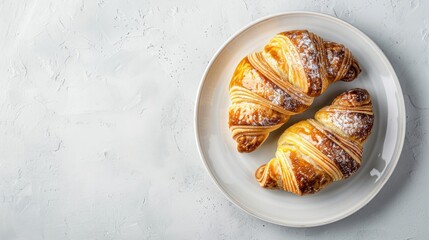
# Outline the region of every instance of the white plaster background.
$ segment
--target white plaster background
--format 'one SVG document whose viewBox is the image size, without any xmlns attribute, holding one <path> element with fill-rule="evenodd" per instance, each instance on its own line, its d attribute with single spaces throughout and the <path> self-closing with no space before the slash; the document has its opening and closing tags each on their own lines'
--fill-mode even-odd
<svg viewBox="0 0 429 240">
<path fill-rule="evenodd" d="M 241 0 L 197 1 L 138 0 L 60 1 L 23 1 L 5 0 L 0 3 L 0 239 L 269 239 L 426 239 L 429 234 L 429 173 L 429 135 L 429 99 L 427 94 L 429 86 L 429 1 L 422 0 L 354 1 L 265 1 Z M 287 10 L 311 10 L 334 15 L 360 28 L 378 44 L 393 64 L 403 88 L 407 110 L 407 134 L 403 153 L 395 172 L 378 196 L 359 212 L 339 222 L 322 227 L 299 229 L 276 226 L 251 217 L 227 201 L 206 173 L 197 153 L 193 128 L 193 108 L 200 78 L 209 60 L 220 45 L 235 32 L 257 18 Z"/>
</svg>

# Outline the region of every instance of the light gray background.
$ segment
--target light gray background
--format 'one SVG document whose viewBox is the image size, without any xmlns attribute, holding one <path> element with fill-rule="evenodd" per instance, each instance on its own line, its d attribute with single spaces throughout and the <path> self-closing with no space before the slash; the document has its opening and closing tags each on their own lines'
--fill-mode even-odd
<svg viewBox="0 0 429 240">
<path fill-rule="evenodd" d="M 19 1 L 8 0 L 0 2 L 0 239 L 287 239 L 425 239 L 429 234 L 429 173 L 429 136 L 429 104 L 427 93 L 429 86 L 429 1 L 420 0 L 360 1 L 255 1 L 251 0 L 187 1 L 135 1 L 131 0 L 67 1 Z M 372 38 L 386 54 L 396 71 L 403 89 L 407 111 L 407 133 L 403 152 L 394 174 L 379 194 L 364 208 L 342 221 L 321 227 L 302 229 L 287 228 L 266 223 L 248 215 L 227 201 L 208 176 L 198 155 L 194 138 L 193 111 L 197 89 L 203 72 L 213 54 L 232 34 L 255 19 L 288 10 L 311 10 L 336 16 L 356 26 Z"/>
</svg>

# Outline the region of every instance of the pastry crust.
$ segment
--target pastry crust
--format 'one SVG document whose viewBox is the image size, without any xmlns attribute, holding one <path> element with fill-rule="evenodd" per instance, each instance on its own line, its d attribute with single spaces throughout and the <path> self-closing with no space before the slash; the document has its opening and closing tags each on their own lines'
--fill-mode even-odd
<svg viewBox="0 0 429 240">
<path fill-rule="evenodd" d="M 362 161 L 362 145 L 370 134 L 374 120 L 371 100 L 368 92 L 363 89 L 352 89 L 338 96 L 331 105 L 323 108 L 315 114 L 315 119 L 308 119 L 297 123 L 288 128 L 281 136 L 279 140 L 275 158 L 257 169 L 255 176 L 262 187 L 271 188 L 278 188 L 299 195 L 314 193 L 319 191 L 332 182 L 348 178 L 359 169 Z"/>
<path fill-rule="evenodd" d="M 303 112 L 312 104 L 313 98 L 322 94 L 331 83 L 338 81 L 350 81 L 356 78 L 361 69 L 349 50 L 341 44 L 323 41 L 319 36 L 306 30 L 295 30 L 277 34 L 264 48 L 262 52 L 254 52 L 244 58 L 237 66 L 230 83 L 230 98 L 232 103 L 229 109 L 229 126 L 232 132 L 232 136 L 237 143 L 237 149 L 241 152 L 251 152 L 258 148 L 266 139 L 270 133 L 280 127 L 293 115 Z"/>
</svg>

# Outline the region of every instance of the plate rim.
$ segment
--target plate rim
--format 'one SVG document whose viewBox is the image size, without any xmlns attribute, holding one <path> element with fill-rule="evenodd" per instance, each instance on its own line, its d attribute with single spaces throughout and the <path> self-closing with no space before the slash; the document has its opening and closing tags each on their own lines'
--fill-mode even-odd
<svg viewBox="0 0 429 240">
<path fill-rule="evenodd" d="M 336 17 L 324 13 L 309 11 L 284 11 L 286 12 L 274 13 L 252 21 L 240 29 L 227 39 L 217 50 L 209 62 L 203 74 L 199 84 L 194 109 L 194 131 L 198 152 L 206 170 L 215 184 L 228 200 L 243 211 L 252 216 L 267 222 L 283 226 L 294 227 L 314 227 L 329 224 L 345 218 L 356 212 L 368 204 L 381 190 L 393 173 L 401 156 L 405 140 L 406 124 L 406 112 L 404 98 L 401 86 L 396 73 L 390 62 L 384 53 L 378 45 L 362 31 L 356 27 L 345 21 Z M 400 127 L 398 130 L 398 139 L 399 143 L 396 153 L 392 158 L 392 166 L 384 175 L 377 186 L 362 200 L 349 210 L 322 221 L 304 224 L 298 224 L 288 221 L 280 221 L 257 213 L 248 208 L 241 202 L 231 197 L 221 185 L 208 166 L 207 161 L 202 151 L 199 133 L 198 121 L 199 109 L 198 111 L 202 90 L 208 73 L 215 61 L 225 48 L 229 44 L 245 31 L 257 24 L 275 18 L 287 15 L 305 15 L 322 17 L 343 25 L 353 31 L 362 36 L 381 58 L 384 63 L 392 74 L 393 79 L 398 93 L 398 106 L 399 114 L 398 118 Z"/>
</svg>

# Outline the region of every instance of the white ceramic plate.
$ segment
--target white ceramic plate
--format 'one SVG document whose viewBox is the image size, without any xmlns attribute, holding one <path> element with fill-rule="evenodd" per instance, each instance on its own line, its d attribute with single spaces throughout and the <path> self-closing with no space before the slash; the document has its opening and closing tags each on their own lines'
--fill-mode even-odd
<svg viewBox="0 0 429 240">
<path fill-rule="evenodd" d="M 229 200 L 248 213 L 261 219 L 276 224 L 298 227 L 318 226 L 339 220 L 357 211 L 370 201 L 379 191 L 391 175 L 398 161 L 404 140 L 405 126 L 405 110 L 402 92 L 396 75 L 391 65 L 385 56 L 372 40 L 359 30 L 347 23 L 331 16 L 310 12 L 288 12 L 259 20 L 244 28 L 232 37 L 219 49 L 208 66 L 202 79 L 197 98 L 195 112 L 196 139 L 201 157 L 210 175 Z M 341 43 L 348 47 L 360 64 L 363 71 L 352 83 L 341 82 L 331 85 L 323 95 L 315 99 L 311 108 L 302 114 L 294 116 L 280 129 L 274 132 L 258 150 L 249 154 L 238 153 L 227 124 L 228 120 L 228 108 L 230 104 L 228 86 L 235 67 L 242 58 L 253 51 L 261 50 L 271 37 L 280 32 L 295 29 L 308 29 L 325 39 Z M 364 146 L 363 164 L 358 172 L 349 179 L 333 183 L 317 194 L 301 197 L 282 191 L 261 188 L 254 178 L 254 173 L 257 168 L 271 159 L 275 153 L 277 139 L 286 128 L 296 122 L 313 116 L 315 112 L 323 106 L 330 104 L 335 97 L 344 91 L 356 87 L 368 89 L 374 106 L 375 122 L 372 134 Z"/>
</svg>

